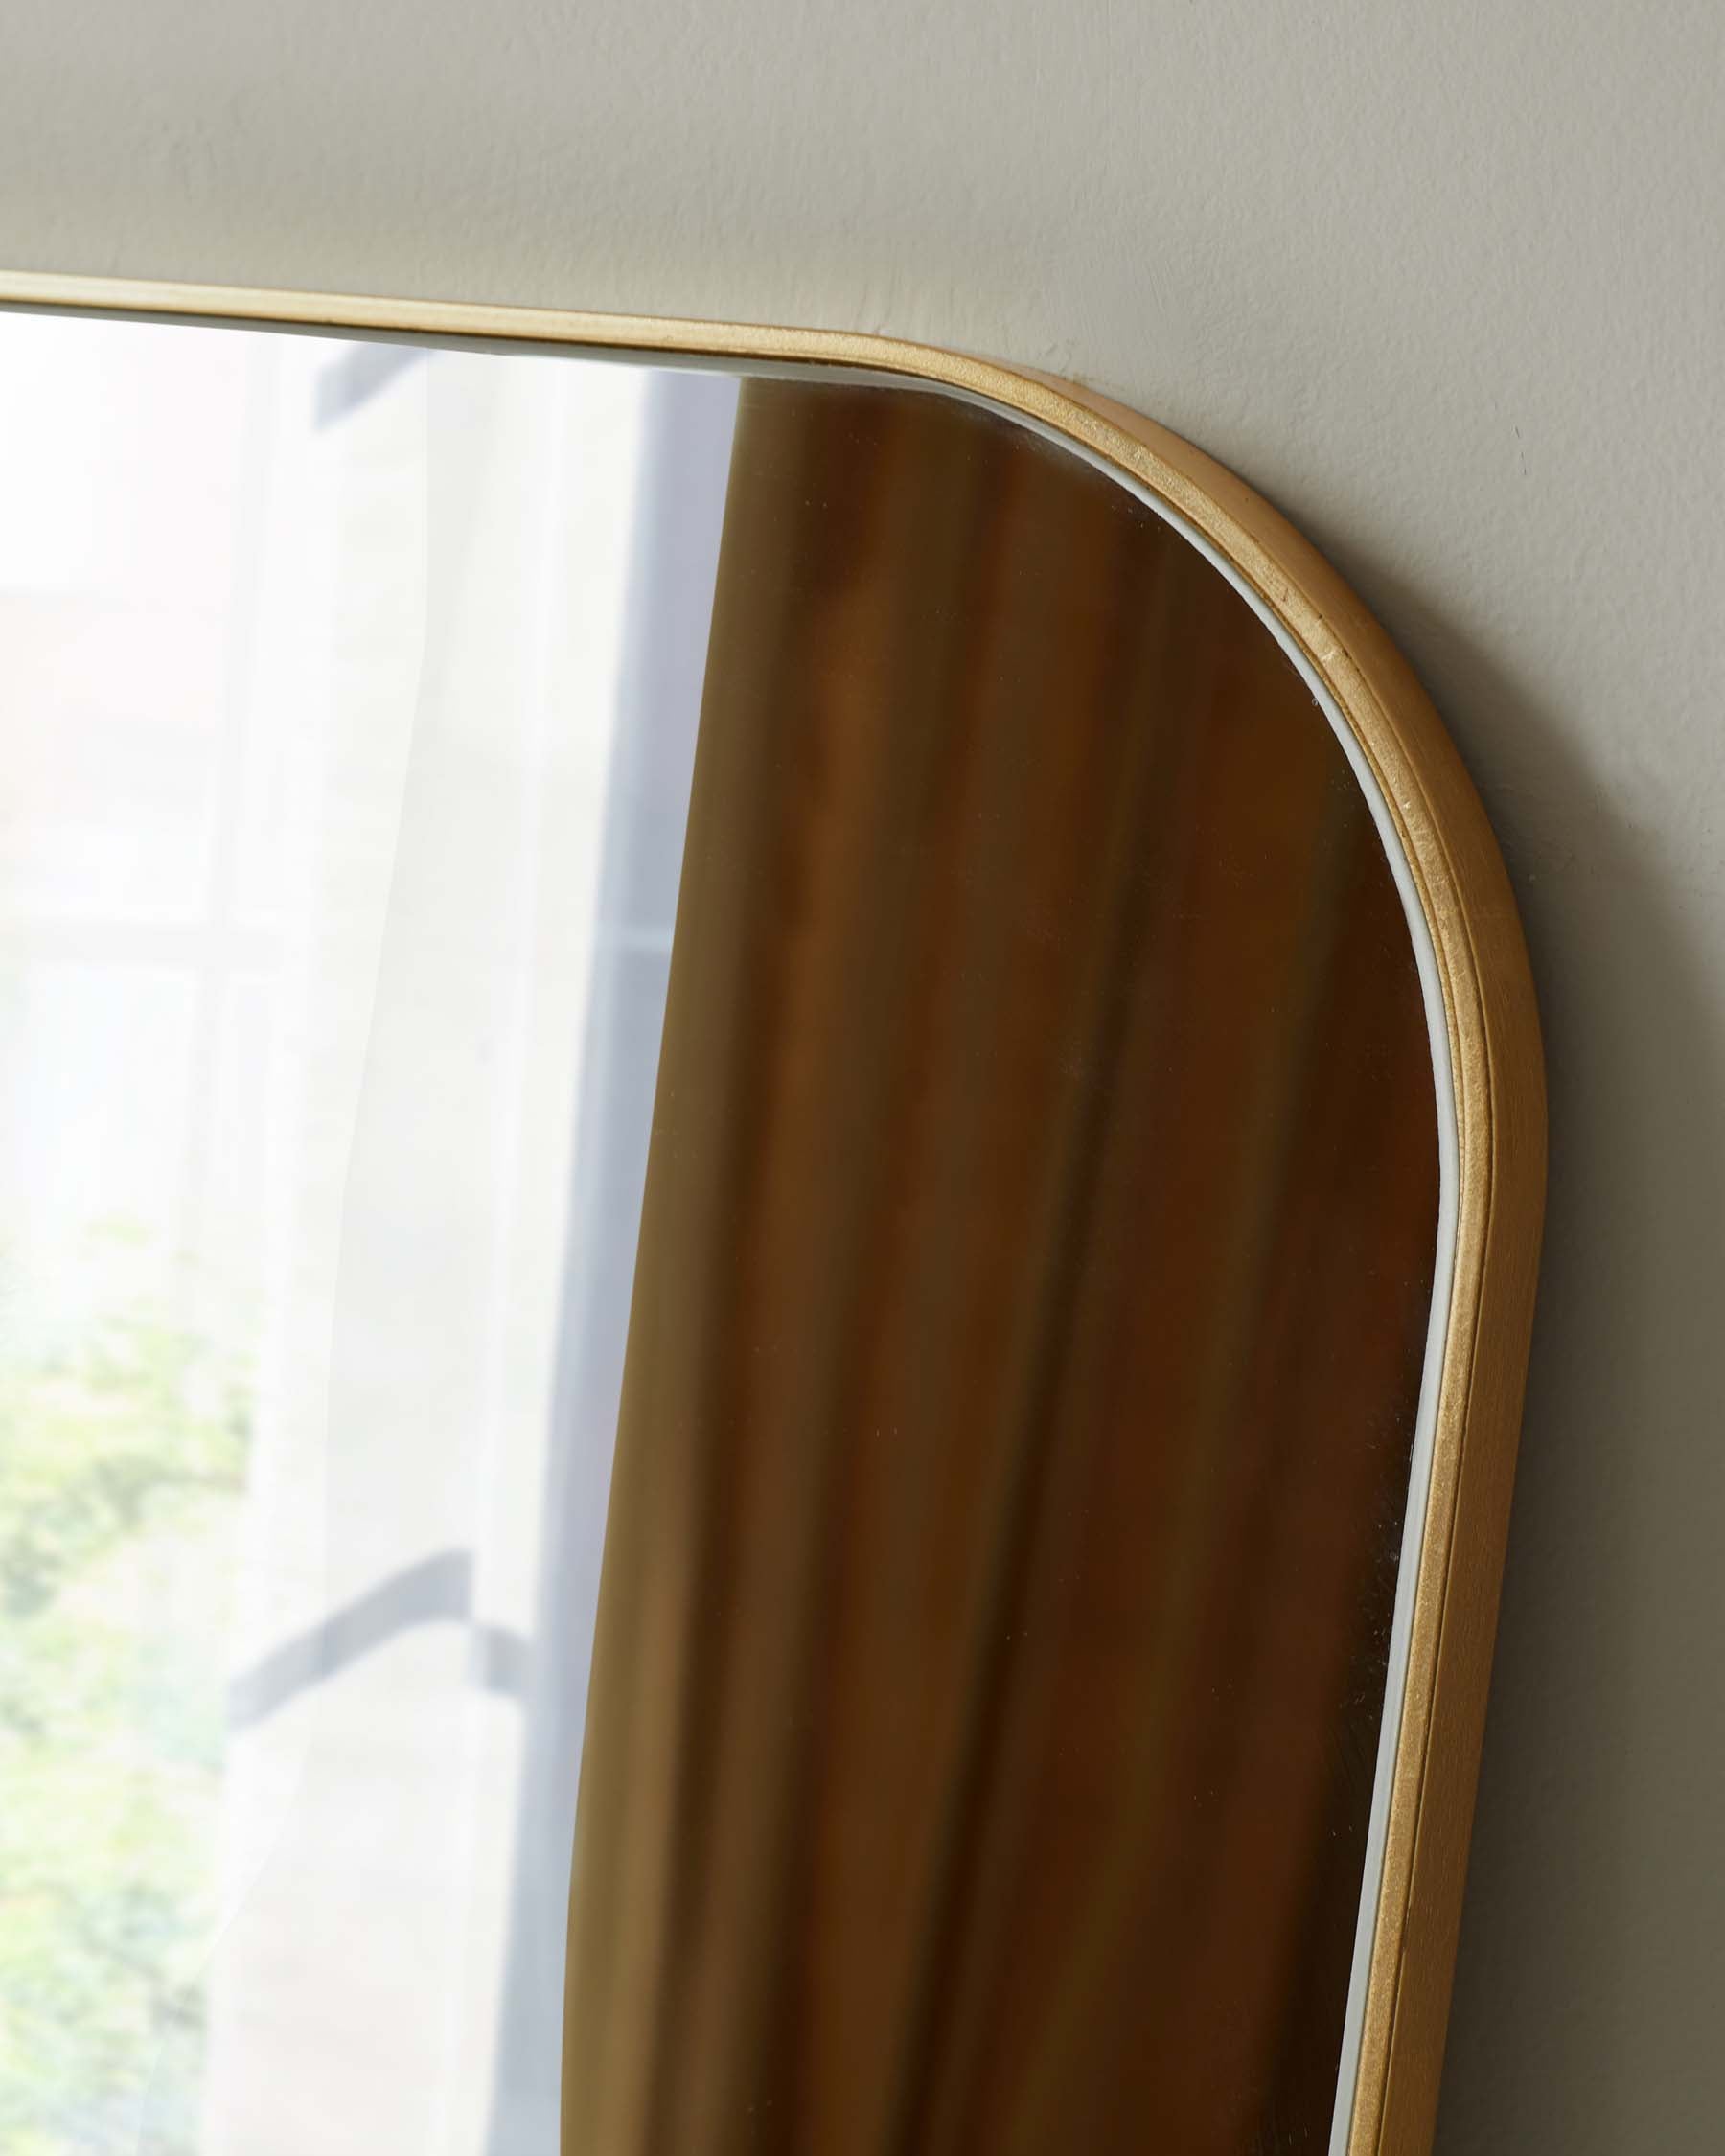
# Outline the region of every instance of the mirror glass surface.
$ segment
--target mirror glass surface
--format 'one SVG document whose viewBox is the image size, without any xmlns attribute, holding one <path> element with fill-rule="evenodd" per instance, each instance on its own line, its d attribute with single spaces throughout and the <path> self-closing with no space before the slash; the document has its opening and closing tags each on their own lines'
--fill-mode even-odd
<svg viewBox="0 0 1725 2156">
<path fill-rule="evenodd" d="M 0 318 L 0 2144 L 40 2156 L 611 2156 L 1103 2151 L 1228 2156 L 1328 2145 L 1345 2118 L 1410 1537 L 1439 1241 L 1439 1091 L 1416 947 L 1371 801 L 1302 675 L 1223 570 L 1117 481 L 1000 414 L 908 383 L 18 311 Z"/>
</svg>

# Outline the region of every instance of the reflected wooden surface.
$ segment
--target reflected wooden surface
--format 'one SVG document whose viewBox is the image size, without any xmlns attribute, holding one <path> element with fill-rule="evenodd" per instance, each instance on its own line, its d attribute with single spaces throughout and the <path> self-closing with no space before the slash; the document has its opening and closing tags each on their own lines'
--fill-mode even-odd
<svg viewBox="0 0 1725 2156">
<path fill-rule="evenodd" d="M 1271 637 L 1205 561 L 1111 481 L 1005 423 L 930 395 L 796 381 L 746 385 L 725 527 L 640 1248 L 578 1824 L 566 2011 L 565 2150 L 572 2156 L 1147 2151 L 1184 2156 L 1324 2145 L 1333 2101 L 1436 1241 L 1438 1158 L 1432 1074 L 1414 958 L 1381 845 L 1338 745 Z"/>
</svg>

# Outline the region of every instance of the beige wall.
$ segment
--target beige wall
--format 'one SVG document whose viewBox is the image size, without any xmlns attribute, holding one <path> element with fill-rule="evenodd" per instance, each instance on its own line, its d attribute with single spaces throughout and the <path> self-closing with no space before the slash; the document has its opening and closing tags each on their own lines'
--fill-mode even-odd
<svg viewBox="0 0 1725 2156">
<path fill-rule="evenodd" d="M 1194 437 L 1275 497 L 1353 577 L 1416 661 L 1484 787 L 1526 905 L 1550 1032 L 1554 1138 L 1550 1250 L 1440 2135 L 1443 2151 L 1712 2151 L 1725 2124 L 1725 1864 L 1719 1859 L 1725 1758 L 1725 728 L 1721 677 L 1725 19 L 1711 0 L 1242 6 L 1241 0 L 894 0 L 845 9 L 784 0 L 677 9 L 664 0 L 21 0 L 0 43 L 0 259 L 18 266 L 718 314 L 887 330 L 1038 362 L 1097 381 Z"/>
</svg>

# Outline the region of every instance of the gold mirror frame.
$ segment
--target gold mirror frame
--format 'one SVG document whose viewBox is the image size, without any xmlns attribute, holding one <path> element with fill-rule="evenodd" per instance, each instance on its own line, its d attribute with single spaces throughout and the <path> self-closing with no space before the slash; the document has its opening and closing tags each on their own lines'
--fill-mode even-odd
<svg viewBox="0 0 1725 2156">
<path fill-rule="evenodd" d="M 1271 628 L 1330 715 L 1399 849 L 1398 876 L 1424 923 L 1447 1039 L 1453 1106 L 1453 1257 L 1402 1691 L 1386 1705 L 1396 1730 L 1369 1954 L 1360 1994 L 1346 2156 L 1427 2150 L 1434 2129 L 1534 1297 L 1545 1185 L 1545 1095 L 1535 999 L 1511 889 L 1482 805 L 1438 716 L 1391 641 L 1341 578 L 1277 512 L 1226 469 L 1158 424 L 1082 386 L 1032 371 L 875 335 L 485 306 L 26 274 L 0 274 L 0 306 L 276 326 L 450 342 L 581 348 L 586 352 L 895 379 L 954 395 L 1014 418 L 1085 459 L 1159 510 L 1217 563 Z"/>
</svg>

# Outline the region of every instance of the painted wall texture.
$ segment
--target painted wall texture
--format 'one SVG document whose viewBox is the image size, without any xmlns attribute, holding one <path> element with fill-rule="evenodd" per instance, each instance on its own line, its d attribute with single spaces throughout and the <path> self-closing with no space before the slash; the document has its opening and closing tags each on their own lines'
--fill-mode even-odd
<svg viewBox="0 0 1725 2156">
<path fill-rule="evenodd" d="M 1526 910 L 1549 1031 L 1553 1150 L 1548 1255 L 1441 2121 L 1442 2151 L 1713 2151 L 1725 2122 L 1725 941 L 1724 392 L 1724 16 L 1710 0 L 1313 5 L 892 0 L 871 5 L 409 0 L 14 0 L 0 39 L 0 257 L 9 266 L 758 318 L 891 332 L 1031 361 L 1094 381 L 1171 424 L 1243 472 L 1326 549 L 1403 643 L 1454 730 L 1496 820 Z"/>
</svg>

